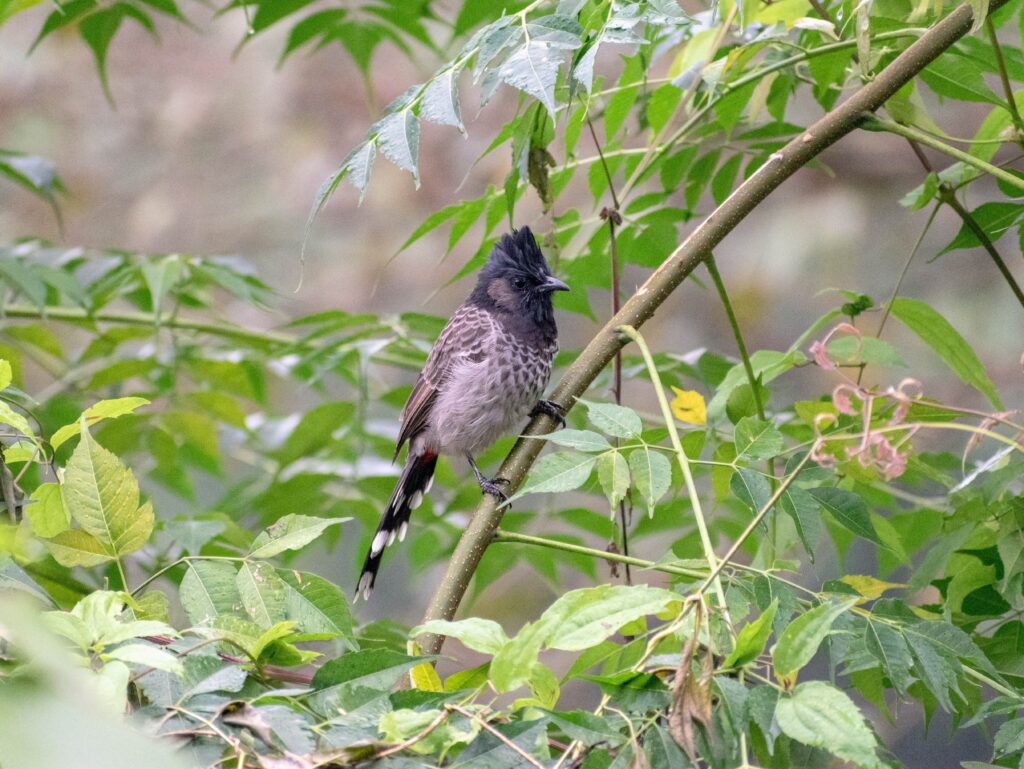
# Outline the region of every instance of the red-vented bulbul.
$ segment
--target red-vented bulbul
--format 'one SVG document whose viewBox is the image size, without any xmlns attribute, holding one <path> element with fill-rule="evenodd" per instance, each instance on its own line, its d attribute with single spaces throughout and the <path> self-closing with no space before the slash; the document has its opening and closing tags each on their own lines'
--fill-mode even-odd
<svg viewBox="0 0 1024 769">
<path fill-rule="evenodd" d="M 380 521 L 363 566 L 356 593 L 368 598 L 374 585 L 384 549 L 395 540 L 404 540 L 410 515 L 430 488 L 438 455 L 465 455 L 483 492 L 505 499 L 500 487 L 504 479 L 487 480 L 472 457 L 528 417 L 542 412 L 564 422 L 564 409 L 553 402 L 538 400 L 549 380 L 553 358 L 557 351 L 557 333 L 551 297 L 553 291 L 568 290 L 568 286 L 553 276 L 532 232 L 526 226 L 502 237 L 491 252 L 472 293 L 443 328 L 403 409 L 395 457 L 407 441 L 409 448 L 405 465 Z"/>
</svg>

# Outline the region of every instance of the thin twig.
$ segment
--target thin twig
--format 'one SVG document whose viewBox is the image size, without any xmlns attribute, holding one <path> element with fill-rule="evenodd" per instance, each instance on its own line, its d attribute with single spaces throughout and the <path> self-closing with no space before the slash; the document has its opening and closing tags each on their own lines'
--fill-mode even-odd
<svg viewBox="0 0 1024 769">
<path fill-rule="evenodd" d="M 1014 124 L 1020 134 L 1024 134 L 1024 122 L 1017 107 L 1014 92 L 1009 77 L 1001 47 L 998 40 L 995 26 L 990 16 L 985 19 L 985 27 L 993 49 L 1001 82 L 1007 102 L 1007 107 Z M 1024 137 L 1018 135 L 1018 140 Z"/>
<path fill-rule="evenodd" d="M 990 257 L 1019 303 L 1024 307 L 1024 293 L 1002 257 L 987 234 L 968 210 L 960 202 L 950 185 L 944 182 L 940 182 L 938 188 L 939 200 L 954 210 L 968 229 L 975 235 L 982 247 Z M 907 137 L 909 143 L 917 158 L 927 172 L 934 174 L 934 170 L 923 151 L 914 139 Z"/>
<path fill-rule="evenodd" d="M 620 274 L 618 259 L 616 231 L 622 220 L 613 177 L 605 158 L 603 150 L 589 113 L 586 121 L 603 169 L 613 205 L 611 210 L 604 208 L 600 214 L 601 218 L 607 220 L 610 240 L 610 270 L 612 286 L 611 297 L 611 316 L 617 315 L 621 307 Z M 619 526 L 623 553 L 629 556 L 629 527 L 632 510 L 631 498 L 628 512 L 625 497 L 618 502 Z M 621 350 L 615 356 L 613 363 L 613 395 L 616 405 L 622 405 L 622 358 Z M 627 561 L 624 567 L 626 584 L 632 584 L 631 568 Z M 619 446 L 619 441 L 616 437 L 615 446 Z"/>
<path fill-rule="evenodd" d="M 465 717 L 480 724 L 486 730 L 519 755 L 528 763 L 537 769 L 547 769 L 544 765 L 509 739 L 485 720 L 478 715 L 466 710 L 460 706 L 449 704 L 447 708 L 459 713 Z"/>
</svg>

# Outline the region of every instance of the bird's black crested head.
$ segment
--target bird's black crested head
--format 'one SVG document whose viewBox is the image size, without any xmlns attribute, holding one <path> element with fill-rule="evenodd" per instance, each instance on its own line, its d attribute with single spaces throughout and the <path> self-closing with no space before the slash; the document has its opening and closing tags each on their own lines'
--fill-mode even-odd
<svg viewBox="0 0 1024 769">
<path fill-rule="evenodd" d="M 530 319 L 542 326 L 554 327 L 551 295 L 553 291 L 569 290 L 567 285 L 553 276 L 535 237 L 528 227 L 523 227 L 503 236 L 494 247 L 479 275 L 478 282 L 470 301 L 497 312 L 507 313 L 517 318 Z"/>
</svg>

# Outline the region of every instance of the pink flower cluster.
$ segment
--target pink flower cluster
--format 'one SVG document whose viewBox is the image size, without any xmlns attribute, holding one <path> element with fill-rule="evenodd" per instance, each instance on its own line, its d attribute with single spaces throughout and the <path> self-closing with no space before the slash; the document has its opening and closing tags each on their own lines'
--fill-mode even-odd
<svg viewBox="0 0 1024 769">
<path fill-rule="evenodd" d="M 905 472 L 908 452 L 904 449 L 918 429 L 918 425 L 906 425 L 904 429 L 893 430 L 903 425 L 912 403 L 923 395 L 921 385 L 916 379 L 906 378 L 895 388 L 891 386 L 881 393 L 870 391 L 844 376 L 845 381 L 833 389 L 832 402 L 839 413 L 860 418 L 862 426 L 858 445 L 845 449 L 845 458 L 857 460 L 861 466 L 876 468 L 887 481 L 897 478 Z M 809 350 L 816 364 L 826 371 L 838 371 L 837 363 L 828 356 L 827 344 L 836 333 L 855 335 L 859 341 L 861 335 L 858 329 L 847 323 L 840 323 L 832 329 L 824 339 L 813 343 Z M 816 438 L 811 451 L 811 459 L 824 467 L 833 467 L 837 460 L 836 453 L 826 451 L 826 444 L 837 439 L 823 434 L 822 430 L 836 418 L 830 414 L 820 414 L 815 422 Z M 896 406 L 885 424 L 872 426 L 875 402 L 881 398 L 895 401 Z M 899 436 L 895 443 L 889 439 L 891 433 Z"/>
</svg>

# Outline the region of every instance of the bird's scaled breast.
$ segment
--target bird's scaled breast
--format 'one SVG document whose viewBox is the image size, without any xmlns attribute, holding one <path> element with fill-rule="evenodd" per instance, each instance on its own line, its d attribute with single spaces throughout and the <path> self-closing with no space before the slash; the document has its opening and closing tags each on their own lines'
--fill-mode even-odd
<svg viewBox="0 0 1024 769">
<path fill-rule="evenodd" d="M 551 365 L 555 350 L 554 346 L 540 348 L 523 342 L 509 335 L 498 344 L 484 360 L 477 362 L 466 362 L 453 371 L 434 409 L 430 431 L 437 442 L 439 451 L 448 454 L 475 453 L 487 447 L 499 438 L 520 427 L 541 396 L 550 376 Z"/>
</svg>

